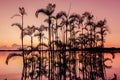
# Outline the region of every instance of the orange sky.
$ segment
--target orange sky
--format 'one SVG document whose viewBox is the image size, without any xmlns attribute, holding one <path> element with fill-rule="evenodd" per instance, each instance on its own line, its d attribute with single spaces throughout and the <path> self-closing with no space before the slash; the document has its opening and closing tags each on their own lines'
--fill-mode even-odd
<svg viewBox="0 0 120 80">
<path fill-rule="evenodd" d="M 102 19 L 106 18 L 108 23 L 107 23 L 110 28 L 111 34 L 108 34 L 106 37 L 106 42 L 105 46 L 108 47 L 120 47 L 120 39 L 119 35 L 120 31 L 119 26 L 120 28 L 120 21 L 119 23 L 120 17 L 120 9 L 119 11 L 120 5 L 120 0 L 86 0 L 0 0 L 0 46 L 6 45 L 9 46 L 15 43 L 18 44 L 20 44 L 21 43 L 20 38 L 20 32 L 18 28 L 16 27 L 11 28 L 11 24 L 15 22 L 20 22 L 21 20 L 21 18 L 19 17 L 15 17 L 14 19 L 10 19 L 11 16 L 18 13 L 18 7 L 21 6 L 25 7 L 27 14 L 27 16 L 25 18 L 25 26 L 30 25 L 32 25 L 39 26 L 40 20 L 40 19 L 35 18 L 35 16 L 34 15 L 36 10 L 44 7 L 49 3 L 55 3 L 57 6 L 55 12 L 62 11 L 60 10 L 67 11 L 68 11 L 70 3 L 71 3 L 71 9 L 70 13 L 74 13 L 75 12 L 81 14 L 86 11 L 89 11 L 93 13 L 93 14 L 96 18 L 96 20 Z M 27 39 L 26 42 L 28 42 Z"/>
</svg>

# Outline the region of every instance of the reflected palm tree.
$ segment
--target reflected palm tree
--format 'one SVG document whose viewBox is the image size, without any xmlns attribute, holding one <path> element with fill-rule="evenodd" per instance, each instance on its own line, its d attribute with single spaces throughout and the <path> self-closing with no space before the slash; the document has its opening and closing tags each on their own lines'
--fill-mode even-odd
<svg viewBox="0 0 120 80">
<path fill-rule="evenodd" d="M 117 80 L 117 75 L 115 73 L 114 76 L 111 80 Z"/>
<path fill-rule="evenodd" d="M 5 62 L 8 66 L 8 64 L 9 60 L 13 57 L 20 56 L 20 57 L 24 56 L 20 53 L 12 53 L 8 55 Z"/>
</svg>

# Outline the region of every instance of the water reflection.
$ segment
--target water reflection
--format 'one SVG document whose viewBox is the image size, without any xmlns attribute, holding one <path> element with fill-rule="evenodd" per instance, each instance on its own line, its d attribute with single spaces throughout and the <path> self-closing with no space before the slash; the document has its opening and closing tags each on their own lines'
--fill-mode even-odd
<svg viewBox="0 0 120 80">
<path fill-rule="evenodd" d="M 19 58 L 19 59 L 13 59 L 12 62 L 9 63 L 8 67 L 7 65 L 6 66 L 4 62 L 5 62 L 5 59 L 7 55 L 4 55 L 4 57 L 3 56 L 0 56 L 1 61 L 0 61 L 0 70 L 1 72 L 0 72 L 0 78 L 1 80 L 4 80 L 6 77 L 8 80 L 20 80 L 21 79 L 21 70 L 22 70 L 22 66 L 21 67 L 19 65 L 22 65 L 22 63 L 21 63 L 21 59 Z M 67 65 L 66 66 L 68 66 L 66 70 L 66 77 L 67 79 L 70 79 L 70 78 L 76 78 L 74 76 L 80 77 L 80 78 L 83 78 L 83 72 L 81 70 L 83 66 L 82 66 L 82 63 L 78 61 L 81 61 L 81 60 L 78 60 L 79 57 L 78 57 L 78 55 L 81 56 L 80 52 L 76 52 L 77 53 L 75 57 L 76 57 L 76 60 L 74 60 L 74 58 L 71 57 L 68 57 L 68 56 L 66 58 L 68 61 L 66 61 L 67 62 Z M 107 61 L 105 63 L 108 66 L 113 66 L 109 69 L 108 68 L 105 68 L 105 70 L 102 70 L 105 71 L 106 74 L 103 74 L 106 75 L 104 76 L 107 80 L 111 80 L 114 76 L 115 73 L 117 75 L 117 78 L 119 80 L 120 79 L 120 70 L 119 70 L 119 67 L 120 67 L 119 60 L 120 59 L 120 54 L 119 53 L 115 53 L 115 58 L 113 60 L 112 55 L 110 53 L 104 53 L 104 58 L 109 58 L 112 59 L 112 64 L 111 61 Z M 55 76 L 54 76 L 54 80 L 58 80 L 60 78 L 60 74 L 62 77 L 61 77 L 63 79 L 65 77 L 63 76 L 63 72 L 60 73 L 60 69 L 61 71 L 65 70 L 64 68 L 64 65 L 61 66 L 60 68 L 59 64 L 63 64 L 63 59 L 61 58 L 61 63 L 60 63 L 60 59 L 58 58 L 59 57 L 59 54 L 56 55 L 56 57 L 55 57 L 54 66 L 52 67 L 52 70 L 53 72 L 52 73 L 54 73 Z M 45 65 L 43 67 L 41 67 L 41 76 L 40 76 L 40 80 L 44 80 L 49 78 L 47 78 L 48 77 L 48 75 L 45 75 L 45 73 L 47 74 L 49 74 L 47 73 L 48 71 L 47 63 L 48 63 L 47 60 L 44 59 L 43 62 L 40 62 Z M 84 63 L 86 63 L 86 65 L 87 66 L 86 69 L 88 69 L 88 70 L 86 70 L 84 69 L 84 73 L 85 75 L 84 75 L 85 77 L 90 77 L 90 76 L 86 76 L 87 74 L 90 74 L 90 69 L 91 69 L 90 66 L 88 66 L 90 64 L 89 61 L 87 61 L 85 62 L 84 60 Z M 97 76 L 97 77 L 95 76 L 97 78 L 96 80 L 99 80 L 101 78 Z M 46 73 L 44 68 L 46 63 Z M 98 69 L 99 67 L 98 68 L 97 67 L 93 69 Z M 66 53 L 68 55 L 69 53 Z M 85 71 L 87 71 L 86 74 Z M 43 55 L 45 57 L 45 55 Z M 82 57 L 80 59 L 82 59 Z M 87 64 L 86 62 L 88 62 Z M 16 69 L 15 67 L 17 67 Z M 76 73 L 76 74 L 73 74 Z M 71 77 L 68 77 L 71 76 Z M 87 57 L 89 59 L 89 58 Z M 70 62 L 70 61 L 72 61 Z M 75 62 L 77 62 L 75 63 Z M 20 64 L 18 65 L 18 64 Z M 15 65 L 13 66 L 13 65 Z M 84 66 L 85 67 L 85 65 Z M 79 69 L 79 68 L 81 68 Z M 97 70 L 96 71 L 97 72 Z M 100 72 L 98 71 L 98 72 Z M 15 75 L 17 75 L 15 76 Z M 55 79 L 55 78 L 57 78 Z M 96 55 L 97 56 L 97 55 Z M 47 56 L 46 56 L 47 57 Z M 68 59 L 69 59 L 69 60 Z M 97 60 L 96 60 L 97 61 Z M 89 64 L 88 63 L 89 63 Z M 76 66 L 76 67 L 75 66 Z M 75 67 L 75 68 L 74 67 Z M 94 70 L 93 70 L 94 71 Z M 88 72 L 89 71 L 89 72 Z M 73 76 L 73 77 L 72 77 Z M 29 78 L 30 79 L 30 78 Z M 99 79 L 98 79 L 99 78 Z M 78 79 L 79 80 L 79 79 Z M 84 80 L 85 80 L 85 79 Z"/>
<path fill-rule="evenodd" d="M 120 53 L 115 53 L 115 58 L 113 60 L 111 54 L 106 53 L 105 56 L 106 57 L 111 58 L 113 62 L 111 63 L 109 62 L 105 64 L 112 65 L 112 68 L 110 69 L 106 69 L 106 75 L 108 79 L 112 79 L 110 78 L 114 77 L 114 73 L 117 74 L 117 79 L 119 80 L 120 78 L 120 69 L 119 71 L 120 63 L 119 65 L 120 59 L 119 61 L 120 57 Z"/>
</svg>

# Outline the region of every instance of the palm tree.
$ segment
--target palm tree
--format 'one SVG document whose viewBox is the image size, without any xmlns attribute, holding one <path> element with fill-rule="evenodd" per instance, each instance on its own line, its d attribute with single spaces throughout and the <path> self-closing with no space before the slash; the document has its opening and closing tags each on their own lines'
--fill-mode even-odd
<svg viewBox="0 0 120 80">
<path fill-rule="evenodd" d="M 28 26 L 24 29 L 23 36 L 26 36 L 27 35 L 31 37 L 31 50 L 33 47 L 33 38 L 35 30 L 35 26 Z"/>
<path fill-rule="evenodd" d="M 31 40 L 31 50 L 33 50 L 33 37 L 35 30 L 35 26 L 26 26 L 28 27 L 24 28 L 23 36 L 27 36 L 26 35 L 30 36 Z M 34 70 L 33 66 L 36 65 L 34 63 L 36 62 L 33 63 L 32 61 L 32 72 Z M 31 52 L 32 55 L 35 53 Z M 33 80 L 33 75 L 32 78 Z M 26 71 L 27 71 L 27 70 L 26 69 Z"/>
<path fill-rule="evenodd" d="M 39 51 L 39 57 L 38 55 L 39 59 L 38 57 L 39 67 L 39 73 L 40 75 L 38 75 L 39 79 L 40 79 L 41 71 L 41 67 L 42 69 L 41 64 L 43 62 L 42 57 L 43 59 L 43 50 L 42 52 L 43 48 L 43 47 L 47 47 L 48 49 L 48 45 L 42 41 L 44 40 L 42 39 L 46 38 L 44 35 L 44 31 L 47 31 L 48 27 L 43 26 L 45 25 L 40 25 L 42 26 L 36 28 L 37 32 L 38 31 L 34 36 L 37 36 L 39 40 L 39 44 L 37 45 L 37 49 L 42 51 Z M 41 56 L 41 54 L 42 54 L 42 55 Z"/>
<path fill-rule="evenodd" d="M 23 22 L 24 18 L 23 20 L 24 16 L 25 14 L 26 16 L 26 13 L 24 7 L 19 7 L 19 13 L 21 14 L 14 15 L 12 18 L 16 16 L 21 16 L 22 19 L 22 23 L 21 24 L 17 23 L 12 24 L 13 27 L 14 25 L 18 26 L 21 31 L 21 39 L 23 54 L 22 52 L 23 56 L 22 54 L 23 58 L 23 68 L 21 80 L 23 80 L 25 74 L 24 73 L 24 69 L 25 61 L 24 52 L 23 48 L 24 50 L 23 39 L 23 33 L 24 29 L 23 26 L 24 22 L 23 24 L 24 20 Z M 11 58 L 11 57 L 10 56 L 10 58 Z"/>
<path fill-rule="evenodd" d="M 88 48 L 92 48 L 93 46 L 92 47 L 93 43 L 93 38 L 92 40 L 93 32 L 92 33 L 93 25 L 93 20 L 94 16 L 89 12 L 85 12 L 81 15 L 83 15 L 82 18 L 83 16 L 85 28 L 83 28 L 87 30 L 88 39 L 90 40 L 88 42 L 90 47 Z M 93 71 L 93 67 L 92 62 L 93 58 L 92 54 L 94 53 L 91 52 L 87 54 L 90 55 L 90 58 L 88 58 L 90 62 L 89 61 L 90 67 L 90 71 L 88 72 L 90 80 L 91 79 L 93 78 L 93 74 L 90 73 Z M 85 61 L 82 61 L 84 62 L 82 63 L 86 65 L 83 65 L 83 74 L 83 79 L 85 79 L 85 69 L 87 65 L 86 66 L 87 62 L 86 64 L 86 59 L 85 57 Z M 83 54 L 85 53 L 81 53 L 84 55 L 81 55 L 87 57 L 88 56 Z M 86 45 L 85 43 L 84 45 Z M 82 30 L 82 32 L 83 32 L 83 31 Z M 84 38 L 84 37 L 83 36 L 83 38 Z"/>
<path fill-rule="evenodd" d="M 20 7 L 22 8 L 19 8 L 19 11 L 21 15 L 22 21 L 22 37 L 21 35 L 22 43 L 22 50 L 24 46 L 23 45 L 23 26 L 24 24 L 23 21 L 24 23 L 23 18 L 25 14 L 26 16 L 26 13 L 24 7 Z M 26 75 L 24 73 L 24 63 L 23 65 L 22 77 L 21 80 L 23 80 L 23 76 Z M 24 50 L 23 52 L 23 64 L 24 62 L 25 64 L 24 54 Z"/>
<path fill-rule="evenodd" d="M 82 20 L 83 21 L 81 16 L 79 14 L 73 13 L 75 14 L 71 14 L 69 18 L 69 22 L 70 30 L 69 29 L 70 33 L 70 39 L 69 40 L 72 47 L 72 49 L 80 48 L 79 47 L 79 43 L 77 38 L 80 31 L 80 24 L 82 24 Z M 76 59 L 75 59 L 77 55 L 76 56 L 76 51 L 73 51 L 72 53 L 72 57 L 75 63 L 71 65 L 74 65 L 72 66 L 76 67 L 77 63 L 76 65 Z M 74 74 L 74 78 L 76 79 L 77 77 L 77 73 L 75 72 L 77 72 L 75 68 L 74 71 L 73 70 Z"/>
<path fill-rule="evenodd" d="M 50 29 L 51 23 L 51 18 L 50 18 L 52 15 L 55 9 L 56 5 L 54 4 L 49 3 L 47 7 L 46 8 L 38 9 L 35 14 L 37 18 L 38 16 L 38 14 L 41 13 L 46 14 L 44 15 L 48 16 L 48 35 L 49 41 L 48 42 L 49 48 L 51 51 L 51 43 L 50 45 L 51 41 L 51 27 Z M 51 79 L 52 78 L 50 68 L 51 70 L 51 65 L 50 67 L 51 63 L 50 65 L 51 61 L 49 60 L 49 79 Z M 49 59 L 50 59 L 51 53 L 50 51 L 49 54 Z"/>
<path fill-rule="evenodd" d="M 39 44 L 37 46 L 38 49 L 43 50 L 43 47 L 40 46 L 46 46 L 47 48 L 47 44 L 43 42 L 43 39 L 47 39 L 44 35 L 44 31 L 47 31 L 48 27 L 45 27 L 44 25 L 40 25 L 42 26 L 35 28 L 35 30 L 39 31 L 33 35 L 36 36 L 37 36 L 39 40 Z"/>
<path fill-rule="evenodd" d="M 108 27 L 106 25 L 106 20 L 104 19 L 105 20 L 101 20 L 97 22 L 96 27 L 100 28 L 100 31 L 96 33 L 99 33 L 101 36 L 101 46 L 103 49 L 104 45 L 104 37 L 107 33 L 105 32 L 109 32 Z"/>
<path fill-rule="evenodd" d="M 21 37 L 22 49 L 23 47 L 23 30 L 24 32 L 23 25 L 24 20 L 23 22 L 24 18 L 23 20 L 24 16 L 24 15 L 28 14 L 26 13 L 24 7 L 19 7 L 19 13 L 21 14 L 16 14 L 11 17 L 12 18 L 14 18 L 16 16 L 20 16 L 22 19 L 22 23 L 21 24 L 17 23 L 12 24 L 13 27 L 14 25 L 18 26 L 21 31 Z"/>
<path fill-rule="evenodd" d="M 65 50 L 67 48 L 67 44 L 69 43 L 67 41 L 68 41 L 67 39 L 68 39 L 68 34 L 67 33 L 68 31 L 67 30 L 68 30 L 68 25 L 69 25 L 69 13 L 68 14 L 65 12 L 64 11 L 61 11 L 57 13 L 56 17 L 58 21 L 60 18 L 61 22 L 58 24 L 59 26 L 58 26 L 58 29 L 60 27 L 61 28 L 61 32 L 62 32 L 62 40 L 61 41 L 58 41 L 58 43 L 60 42 L 65 45 L 62 46 L 61 50 Z M 62 64 L 60 65 L 60 73 L 62 73 L 61 71 L 62 71 L 63 68 L 63 74 L 60 74 L 60 80 L 62 75 L 64 76 L 64 80 L 66 79 L 67 76 L 66 76 L 66 71 L 67 71 L 67 64 L 68 64 L 66 59 L 66 51 L 63 51 L 61 52 L 62 54 L 60 54 L 60 63 Z M 62 61 L 61 61 L 63 58 L 64 62 L 62 63 Z M 62 40 L 64 40 L 62 41 Z M 62 65 L 63 64 L 63 65 Z"/>
</svg>

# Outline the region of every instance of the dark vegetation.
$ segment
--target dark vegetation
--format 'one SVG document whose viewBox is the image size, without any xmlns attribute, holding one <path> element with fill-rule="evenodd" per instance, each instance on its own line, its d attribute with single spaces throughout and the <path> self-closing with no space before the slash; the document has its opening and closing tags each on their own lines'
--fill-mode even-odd
<svg viewBox="0 0 120 80">
<path fill-rule="evenodd" d="M 109 32 L 106 22 L 107 23 L 106 19 L 96 21 L 93 14 L 89 12 L 85 12 L 81 15 L 76 13 L 70 14 L 64 11 L 59 11 L 57 14 L 53 15 L 54 12 L 57 5 L 49 3 L 45 8 L 38 9 L 35 13 L 35 17 L 40 19 L 41 14 L 43 14 L 48 17 L 44 20 L 45 24 L 49 24 L 47 26 L 43 24 L 39 27 L 33 26 L 29 26 L 25 27 L 24 24 L 24 17 L 26 14 L 24 7 L 20 7 L 19 10 L 22 21 L 20 25 L 20 23 L 13 23 L 12 26 L 17 26 L 21 31 L 21 48 L 18 49 L 16 53 L 10 53 L 7 58 L 6 60 L 6 64 L 8 64 L 9 59 L 10 59 L 15 56 L 19 56 L 22 57 L 23 61 L 23 67 L 21 80 L 29 80 L 27 79 L 34 80 L 42 80 L 46 79 L 51 80 L 98 80 L 105 80 L 107 79 L 105 69 L 107 68 L 109 69 L 113 66 L 109 66 L 104 63 L 107 61 L 113 61 L 109 58 L 104 58 L 104 54 L 101 54 L 105 51 L 109 51 L 111 49 L 105 48 L 104 47 L 105 37 L 107 33 L 108 32 Z M 25 48 L 24 43 L 24 38 L 27 34 L 29 36 L 31 40 L 31 44 Z M 38 37 L 39 41 L 39 43 L 37 46 L 33 46 L 33 39 L 34 37 Z M 113 79 L 117 80 L 117 76 L 118 75 L 114 74 L 115 77 Z M 112 58 L 114 58 L 114 54 L 112 51 L 111 53 L 113 56 Z M 47 33 L 48 35 L 45 34 Z"/>
</svg>

